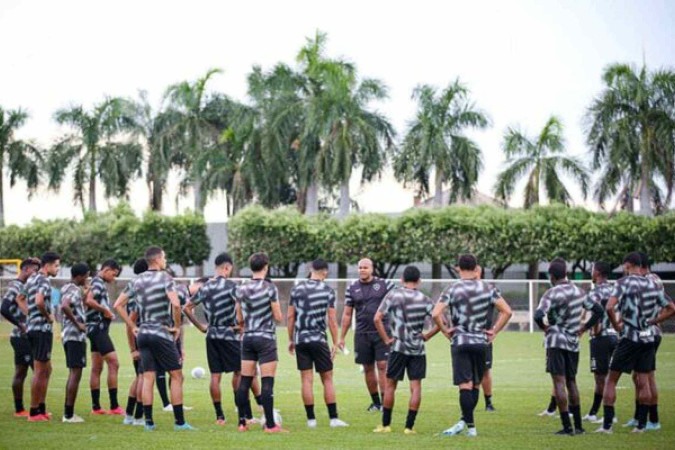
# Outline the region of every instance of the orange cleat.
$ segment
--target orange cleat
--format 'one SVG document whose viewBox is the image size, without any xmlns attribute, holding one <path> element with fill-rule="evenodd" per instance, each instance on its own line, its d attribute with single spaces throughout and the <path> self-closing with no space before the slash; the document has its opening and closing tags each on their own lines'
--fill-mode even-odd
<svg viewBox="0 0 675 450">
<path fill-rule="evenodd" d="M 222 426 L 226 425 L 226 420 L 224 419 L 217 419 L 216 422 L 216 424 Z"/>
<path fill-rule="evenodd" d="M 26 410 L 22 410 L 22 411 L 14 413 L 14 417 L 24 418 L 29 417 L 29 412 Z"/>
<path fill-rule="evenodd" d="M 107 411 L 101 408 L 102 409 L 93 409 L 91 412 L 91 414 L 96 415 L 107 415 L 108 413 Z"/>
<path fill-rule="evenodd" d="M 45 422 L 49 421 L 49 419 L 46 415 L 40 414 L 33 416 L 28 416 L 27 421 L 30 422 Z"/>
<path fill-rule="evenodd" d="M 265 427 L 264 430 L 265 433 L 288 433 L 288 430 L 283 429 L 279 424 L 276 424 L 275 427 L 271 428 L 269 428 Z"/>
<path fill-rule="evenodd" d="M 117 408 L 109 410 L 107 412 L 108 415 L 118 415 L 122 416 L 126 414 L 125 410 L 118 406 Z"/>
<path fill-rule="evenodd" d="M 246 432 L 248 431 L 248 427 L 245 425 L 239 425 L 238 427 L 238 431 L 241 432 Z"/>
</svg>

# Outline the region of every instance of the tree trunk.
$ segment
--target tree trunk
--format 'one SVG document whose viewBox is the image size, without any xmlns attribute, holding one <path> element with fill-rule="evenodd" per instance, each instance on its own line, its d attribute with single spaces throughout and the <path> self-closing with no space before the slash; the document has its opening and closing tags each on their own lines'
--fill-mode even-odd
<svg viewBox="0 0 675 450">
<path fill-rule="evenodd" d="M 193 184 L 194 196 L 194 208 L 195 212 L 199 213 L 203 213 L 204 206 L 203 197 L 202 186 L 202 182 L 200 178 L 196 177 Z"/>
<path fill-rule="evenodd" d="M 93 169 L 89 179 L 89 201 L 88 212 L 97 212 L 96 199 L 96 176 Z"/>
<path fill-rule="evenodd" d="M 653 216 L 653 212 L 651 202 L 650 184 L 649 173 L 649 169 L 644 157 L 643 155 L 641 166 L 641 176 L 639 196 L 640 201 L 640 205 L 639 214 L 641 215 L 650 217 Z"/>
<path fill-rule="evenodd" d="M 4 208 L 4 169 L 1 159 L 0 162 L 0 227 L 5 227 Z"/>
<path fill-rule="evenodd" d="M 338 218 L 345 218 L 349 214 L 350 210 L 350 193 L 349 180 L 341 182 L 340 189 L 340 203 L 338 213 Z"/>
<path fill-rule="evenodd" d="M 163 205 L 163 187 L 156 173 L 152 177 L 151 188 L 151 209 L 154 211 L 161 212 Z"/>
<path fill-rule="evenodd" d="M 443 178 L 443 174 L 442 170 L 436 167 L 435 174 L 435 194 L 433 204 L 434 207 L 439 208 L 443 206 L 443 184 L 442 182 Z"/>
<path fill-rule="evenodd" d="M 307 188 L 306 201 L 306 206 L 305 213 L 309 215 L 317 214 L 319 211 L 318 192 L 319 188 L 318 184 L 313 180 Z"/>
</svg>

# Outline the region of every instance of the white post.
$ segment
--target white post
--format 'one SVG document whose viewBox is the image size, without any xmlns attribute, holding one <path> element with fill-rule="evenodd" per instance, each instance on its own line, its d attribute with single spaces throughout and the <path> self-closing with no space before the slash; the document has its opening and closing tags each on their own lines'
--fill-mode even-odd
<svg viewBox="0 0 675 450">
<path fill-rule="evenodd" d="M 534 311 L 535 307 L 534 302 L 534 282 L 530 280 L 528 281 L 529 295 L 529 332 L 532 333 L 534 332 Z"/>
</svg>

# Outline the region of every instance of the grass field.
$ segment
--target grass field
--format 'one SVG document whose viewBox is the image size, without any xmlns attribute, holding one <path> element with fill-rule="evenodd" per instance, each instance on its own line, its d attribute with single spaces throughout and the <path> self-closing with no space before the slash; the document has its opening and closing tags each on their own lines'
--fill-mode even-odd
<svg viewBox="0 0 675 450">
<path fill-rule="evenodd" d="M 260 448 L 274 446 L 288 448 L 436 448 L 452 446 L 462 448 L 650 448 L 675 448 L 675 336 L 665 336 L 658 356 L 660 400 L 661 431 L 633 435 L 619 425 L 612 436 L 590 434 L 573 437 L 559 437 L 551 434 L 560 428 L 559 419 L 536 417 L 549 401 L 551 381 L 544 372 L 544 353 L 540 334 L 508 332 L 499 336 L 495 346 L 494 393 L 495 413 L 484 413 L 482 397 L 475 417 L 479 438 L 437 436 L 439 432 L 455 422 L 459 413 L 457 390 L 451 384 L 449 344 L 440 334 L 428 344 L 428 373 L 423 388 L 423 401 L 416 425 L 417 435 L 407 436 L 402 434 L 407 408 L 407 383 L 401 383 L 393 420 L 393 434 L 377 436 L 370 431 L 380 422 L 379 414 L 365 412 L 370 400 L 366 393 L 362 376 L 350 356 L 337 356 L 335 374 L 340 417 L 351 424 L 350 428 L 333 430 L 328 427 L 327 414 L 317 385 L 316 409 L 319 426 L 313 430 L 306 429 L 304 411 L 299 392 L 299 379 L 294 360 L 284 351 L 280 352 L 280 367 L 275 387 L 275 406 L 281 410 L 285 427 L 291 432 L 285 435 L 266 435 L 257 429 L 245 434 L 237 433 L 231 393 L 225 381 L 223 401 L 228 421 L 225 427 L 216 426 L 206 378 L 198 380 L 190 378 L 188 370 L 197 365 L 207 367 L 203 336 L 192 327 L 187 330 L 187 352 L 185 390 L 185 404 L 195 409 L 185 413 L 188 420 L 198 431 L 187 433 L 174 432 L 172 426 L 173 414 L 155 410 L 156 432 L 147 434 L 142 428 L 121 425 L 121 417 L 91 416 L 87 369 L 80 390 L 75 412 L 87 419 L 85 424 L 60 424 L 67 372 L 60 340 L 54 344 L 54 369 L 50 384 L 47 404 L 55 419 L 49 423 L 27 423 L 25 419 L 12 418 L 13 404 L 10 384 L 13 371 L 13 356 L 8 337 L 10 329 L 7 323 L 1 323 L 0 331 L 0 448 L 12 449 L 35 448 L 210 448 L 217 446 L 240 448 Z M 121 360 L 119 395 L 123 408 L 133 371 L 121 325 L 113 325 L 112 332 Z M 592 400 L 592 378 L 588 370 L 588 344 L 582 347 L 579 382 L 584 415 Z M 633 413 L 633 390 L 628 377 L 623 378 L 618 392 L 617 415 L 622 423 Z M 286 330 L 279 329 L 279 349 L 286 349 Z M 103 406 L 107 407 L 107 393 L 102 385 Z M 587 424 L 586 431 L 592 431 L 598 426 Z"/>
</svg>

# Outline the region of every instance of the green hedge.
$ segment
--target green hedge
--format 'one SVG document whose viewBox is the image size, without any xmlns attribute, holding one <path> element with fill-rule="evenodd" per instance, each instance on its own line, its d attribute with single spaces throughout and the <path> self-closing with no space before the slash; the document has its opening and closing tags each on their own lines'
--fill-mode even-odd
<svg viewBox="0 0 675 450">
<path fill-rule="evenodd" d="M 602 259 L 618 267 L 626 253 L 636 250 L 646 251 L 656 261 L 675 261 L 675 214 L 649 218 L 623 213 L 612 215 L 556 205 L 525 210 L 508 210 L 490 207 L 465 207 L 453 206 L 435 210 L 425 209 L 411 210 L 399 216 L 372 214 L 354 214 L 341 222 L 326 216 L 303 216 L 293 209 L 266 210 L 258 206 L 246 208 L 232 218 L 229 224 L 229 247 L 239 265 L 245 265 L 247 257 L 255 251 L 266 251 L 270 256 L 276 276 L 295 276 L 300 263 L 319 257 L 335 262 L 353 264 L 366 254 L 375 260 L 381 273 L 389 276 L 399 265 L 414 262 L 454 264 L 459 253 L 474 252 L 483 265 L 500 274 L 512 264 L 551 260 L 555 257 L 563 257 L 581 270 L 588 270 L 587 262 Z"/>
<path fill-rule="evenodd" d="M 81 260 L 96 268 L 104 259 L 113 258 L 124 264 L 132 264 L 151 245 L 158 245 L 164 248 L 170 263 L 179 265 L 184 268 L 200 264 L 207 259 L 210 252 L 210 245 L 203 217 L 195 214 L 170 217 L 151 212 L 140 218 L 136 216 L 128 205 L 122 204 L 108 212 L 100 214 L 87 214 L 82 221 L 62 219 L 43 221 L 35 220 L 25 227 L 11 226 L 0 228 L 0 254 L 2 258 L 15 258 L 20 259 L 30 255 L 39 257 L 46 250 L 57 251 L 62 257 L 62 264 L 70 265 Z"/>
</svg>

